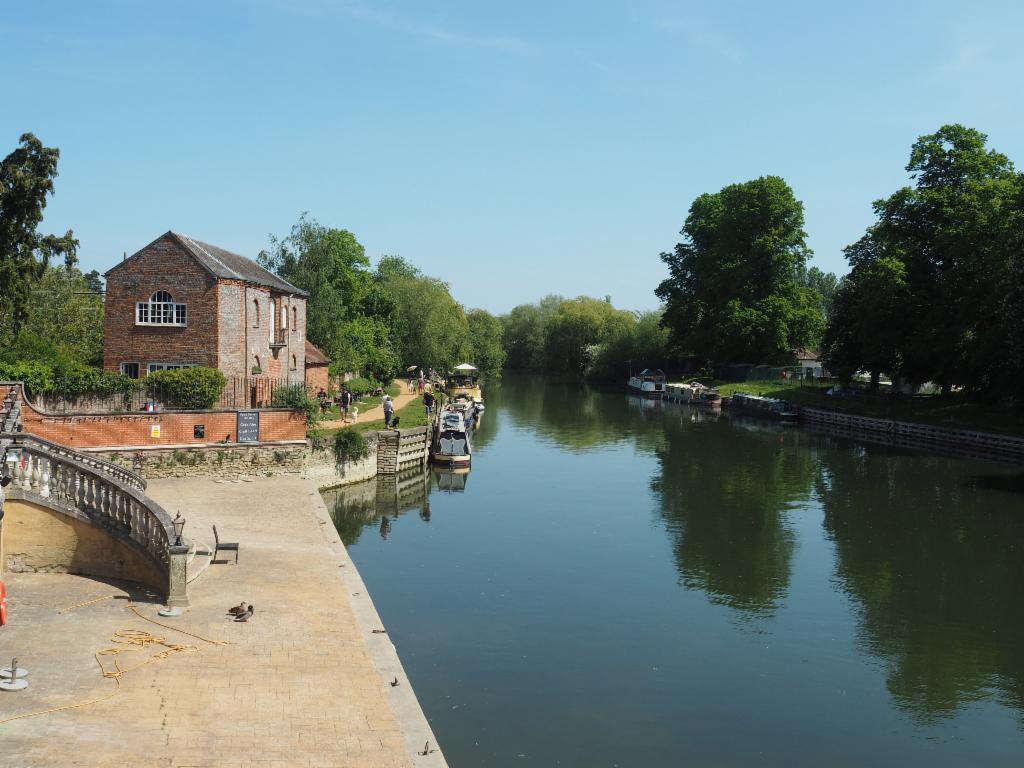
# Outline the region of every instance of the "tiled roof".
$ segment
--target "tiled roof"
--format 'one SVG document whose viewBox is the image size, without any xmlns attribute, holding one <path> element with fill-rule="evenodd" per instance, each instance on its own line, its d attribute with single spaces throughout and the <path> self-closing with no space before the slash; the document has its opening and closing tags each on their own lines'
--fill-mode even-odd
<svg viewBox="0 0 1024 768">
<path fill-rule="evenodd" d="M 183 246 L 188 252 L 216 277 L 243 281 L 272 288 L 279 291 L 306 296 L 306 293 L 265 269 L 253 260 L 210 244 L 202 242 L 181 233 L 170 232 Z"/>
<path fill-rule="evenodd" d="M 322 351 L 306 339 L 305 344 L 305 355 L 306 365 L 325 365 L 331 362 Z"/>
</svg>

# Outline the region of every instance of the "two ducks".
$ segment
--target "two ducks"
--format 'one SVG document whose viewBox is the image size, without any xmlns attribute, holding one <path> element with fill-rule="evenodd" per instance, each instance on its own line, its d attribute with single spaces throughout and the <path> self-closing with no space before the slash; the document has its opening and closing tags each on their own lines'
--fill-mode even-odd
<svg viewBox="0 0 1024 768">
<path fill-rule="evenodd" d="M 234 621 L 239 622 L 247 622 L 254 612 L 254 606 L 243 601 L 239 605 L 229 608 L 226 615 L 234 616 Z"/>
</svg>

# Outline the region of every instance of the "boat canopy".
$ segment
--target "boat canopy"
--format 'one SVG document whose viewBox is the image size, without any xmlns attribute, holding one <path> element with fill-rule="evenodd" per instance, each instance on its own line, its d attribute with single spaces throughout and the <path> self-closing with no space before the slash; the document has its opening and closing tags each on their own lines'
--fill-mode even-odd
<svg viewBox="0 0 1024 768">
<path fill-rule="evenodd" d="M 455 411 L 444 411 L 442 415 L 440 430 L 445 431 L 465 432 L 466 430 L 464 417 L 462 413 Z"/>
<path fill-rule="evenodd" d="M 453 370 L 457 372 L 467 373 L 476 372 L 478 369 L 474 366 L 468 363 L 462 363 L 455 367 Z"/>
<path fill-rule="evenodd" d="M 659 379 L 665 379 L 665 373 L 660 369 L 644 369 L 640 374 L 641 377 L 649 377 Z"/>
</svg>

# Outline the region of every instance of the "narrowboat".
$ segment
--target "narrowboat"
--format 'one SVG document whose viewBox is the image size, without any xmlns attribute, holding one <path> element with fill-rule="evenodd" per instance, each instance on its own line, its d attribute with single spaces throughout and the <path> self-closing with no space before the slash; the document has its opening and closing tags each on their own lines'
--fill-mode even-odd
<svg viewBox="0 0 1024 768">
<path fill-rule="evenodd" d="M 469 465 L 471 461 L 471 438 L 474 422 L 468 414 L 449 405 L 440 412 L 436 423 L 431 455 L 432 461 L 436 464 L 452 467 Z"/>
<path fill-rule="evenodd" d="M 788 403 L 781 399 L 757 396 L 738 392 L 733 395 L 731 404 L 733 408 L 754 414 L 785 421 L 796 421 L 798 417 L 796 410 Z"/>
<path fill-rule="evenodd" d="M 478 369 L 470 363 L 462 363 L 454 368 L 448 375 L 446 379 L 445 392 L 451 402 L 467 401 L 473 406 L 474 420 L 478 421 L 484 410 L 484 405 Z"/>
</svg>

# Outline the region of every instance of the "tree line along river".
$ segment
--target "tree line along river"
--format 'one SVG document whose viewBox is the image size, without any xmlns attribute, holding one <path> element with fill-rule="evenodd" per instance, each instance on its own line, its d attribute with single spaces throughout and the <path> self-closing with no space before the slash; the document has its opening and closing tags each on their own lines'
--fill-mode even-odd
<svg viewBox="0 0 1024 768">
<path fill-rule="evenodd" d="M 1024 764 L 1024 478 L 1018 469 L 878 446 L 728 414 L 721 417 L 537 377 L 510 376 L 485 388 L 488 411 L 476 436 L 473 468 L 469 476 L 414 475 L 326 492 L 329 507 L 405 664 L 422 705 L 452 766 L 748 766 L 1007 766 Z"/>
</svg>

